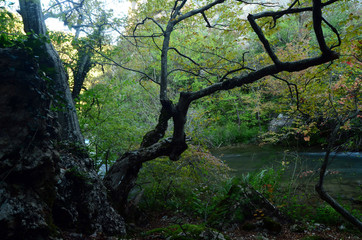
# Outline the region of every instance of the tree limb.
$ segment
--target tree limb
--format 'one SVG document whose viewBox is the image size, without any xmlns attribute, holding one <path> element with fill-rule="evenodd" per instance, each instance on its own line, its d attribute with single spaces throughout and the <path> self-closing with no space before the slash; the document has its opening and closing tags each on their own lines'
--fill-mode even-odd
<svg viewBox="0 0 362 240">
<path fill-rule="evenodd" d="M 355 113 L 347 117 L 336 125 L 333 131 L 330 136 L 328 144 L 322 165 L 320 169 L 320 173 L 319 180 L 315 187 L 315 189 L 321 198 L 321 199 L 325 201 L 333 208 L 339 213 L 347 220 L 358 228 L 362 233 L 362 222 L 356 218 L 341 205 L 330 195 L 326 192 L 323 186 L 324 180 L 329 162 L 329 156 L 332 150 L 341 126 L 342 126 L 348 121 L 354 118 L 358 115 L 360 111 L 358 109 Z"/>
</svg>

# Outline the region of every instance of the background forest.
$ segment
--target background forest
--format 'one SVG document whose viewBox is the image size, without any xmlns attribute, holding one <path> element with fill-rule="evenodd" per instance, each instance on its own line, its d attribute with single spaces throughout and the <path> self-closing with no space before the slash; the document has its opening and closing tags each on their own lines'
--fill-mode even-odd
<svg viewBox="0 0 362 240">
<path fill-rule="evenodd" d="M 137 180 L 129 191 L 128 201 L 134 205 L 124 215 L 128 221 L 142 225 L 149 221 L 150 216 L 168 216 L 179 231 L 189 234 L 203 226 L 229 230 L 236 222 L 251 218 L 256 222 L 262 220 L 264 225 L 269 221 L 260 209 L 254 210 L 248 215 L 243 208 L 248 205 L 236 186 L 249 184 L 289 218 L 301 223 L 296 232 L 319 227 L 316 223 L 353 231 L 352 225 L 344 221 L 340 214 L 310 191 L 310 186 L 299 180 L 297 174 L 285 181 L 285 170 L 299 166 L 294 162 L 280 160 L 279 166 L 267 167 L 238 177 L 226 163 L 211 154 L 213 149 L 235 145 L 250 145 L 281 147 L 289 154 L 311 148 L 325 151 L 329 153 L 335 151 L 358 152 L 362 151 L 361 74 L 361 4 L 359 0 L 340 1 L 324 1 L 322 26 L 326 44 L 340 55 L 338 59 L 297 71 L 281 71 L 240 87 L 232 87 L 195 99 L 188 108 L 184 129 L 188 148 L 177 162 L 164 157 L 141 164 Z M 59 54 L 69 78 L 69 84 L 85 143 L 84 147 L 102 178 L 120 157 L 131 150 L 147 147 L 145 134 L 161 124 L 162 113 L 168 101 L 177 102 L 183 92 L 201 92 L 216 84 L 255 72 L 276 62 L 266 47 L 271 44 L 274 54 L 283 62 L 299 61 L 317 55 L 320 50 L 318 37 L 314 34 L 312 13 L 307 11 L 296 14 L 272 15 L 258 19 L 258 27 L 264 33 L 268 43 L 260 42 L 254 27 L 247 20 L 249 14 L 287 9 L 308 7 L 313 1 L 236 1 L 232 5 L 220 4 L 177 22 L 168 35 L 169 23 L 183 17 L 184 12 L 191 12 L 213 1 L 191 1 L 184 5 L 184 1 L 163 0 L 133 1 L 126 15 L 120 15 L 121 2 L 114 7 L 100 0 L 61 1 L 44 2 L 43 10 L 45 18 L 58 18 L 70 31 L 48 31 L 50 40 Z M 2 0 L 0 11 L 0 47 L 21 47 L 31 51 L 43 38 L 28 41 L 19 15 L 11 10 L 13 3 Z M 341 200 L 341 204 L 360 222 L 362 195 L 352 201 Z M 150 233 L 174 237 L 170 228 L 166 227 Z M 165 139 L 174 137 L 175 128 L 172 124 L 161 137 Z M 260 227 L 254 221 L 243 225 L 243 230 L 252 230 Z M 167 72 L 163 67 L 167 35 L 168 39 Z M 269 232 L 280 232 L 278 224 L 271 220 Z M 308 182 L 318 183 L 318 171 L 308 177 Z M 194 225 L 184 226 L 184 218 Z M 168 85 L 162 84 L 166 75 Z M 302 174 L 302 168 L 293 172 Z"/>
<path fill-rule="evenodd" d="M 158 99 L 160 71 L 159 67 L 160 55 L 160 31 L 153 21 L 142 21 L 148 17 L 154 17 L 160 24 L 167 15 L 164 5 L 156 1 L 147 1 L 130 10 L 128 17 L 122 19 L 112 18 L 112 11 L 102 10 L 90 19 L 86 30 L 74 26 L 85 13 L 63 16 L 69 27 L 78 30 L 75 34 L 60 32 L 50 33 L 54 43 L 68 70 L 70 77 L 70 83 L 77 105 L 83 134 L 88 140 L 95 159 L 112 162 L 121 154 L 138 146 L 145 132 L 149 131 L 157 122 L 157 115 L 160 110 Z M 337 121 L 361 108 L 360 95 L 360 27 L 359 23 L 360 7 L 359 2 L 341 1 L 338 5 L 338 13 L 325 11 L 329 21 L 336 29 L 343 44 L 338 48 L 342 58 L 330 65 L 317 67 L 296 73 L 285 73 L 267 78 L 254 84 L 237 89 L 216 93 L 193 104 L 189 112 L 186 132 L 194 145 L 201 145 L 211 148 L 239 143 L 264 142 L 306 146 L 322 146 L 326 144 L 331 126 Z M 189 90 L 198 90 L 216 81 L 222 81 L 222 73 L 239 67 L 243 71 L 250 71 L 263 67 L 270 61 L 248 25 L 242 20 L 249 11 L 260 11 L 264 6 L 254 7 L 241 12 L 236 3 L 235 9 L 221 7 L 214 12 L 220 12 L 213 20 L 213 28 L 206 28 L 201 16 L 185 23 L 173 33 L 172 46 L 182 49 L 181 54 L 176 50 L 170 54 L 169 64 L 171 69 L 170 76 L 171 99 L 178 97 L 177 92 Z M 310 19 L 305 15 L 281 18 L 279 25 L 271 28 L 271 18 L 263 23 L 268 31 L 269 42 L 275 46 L 277 54 L 285 61 L 305 57 L 313 53 L 316 40 L 313 36 Z M 345 137 L 355 136 L 344 143 L 346 150 L 361 150 L 359 115 L 353 120 L 347 122 L 343 127 Z M 74 80 L 81 71 L 87 75 L 81 94 L 76 93 Z M 278 116 L 289 123 L 278 131 L 270 131 L 270 122 Z M 326 28 L 326 38 L 333 44 L 336 40 L 333 31 Z M 91 11 L 102 3 L 92 2 L 85 11 Z M 114 28 L 123 30 L 120 38 L 115 36 Z M 83 63 L 85 54 L 89 59 L 87 63 Z M 86 66 L 84 70 L 80 68 L 81 62 Z M 170 10 L 174 2 L 170 1 Z"/>
</svg>

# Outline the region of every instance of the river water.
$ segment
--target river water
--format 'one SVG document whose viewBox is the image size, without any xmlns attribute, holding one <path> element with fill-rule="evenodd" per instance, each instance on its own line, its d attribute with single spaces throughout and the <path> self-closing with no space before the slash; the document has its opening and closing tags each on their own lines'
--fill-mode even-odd
<svg viewBox="0 0 362 240">
<path fill-rule="evenodd" d="M 292 178 L 302 184 L 308 184 L 311 191 L 318 180 L 318 170 L 320 167 L 324 156 L 324 152 L 319 151 L 309 152 L 297 152 L 271 146 L 262 147 L 247 145 L 243 146 L 221 148 L 212 150 L 212 154 L 226 162 L 234 171 L 236 176 L 270 167 L 277 169 L 284 167 L 285 171 L 283 177 L 284 182 L 289 182 Z M 328 172 L 324 185 L 326 190 L 336 197 L 347 199 L 362 200 L 362 153 L 354 152 L 347 152 L 345 153 L 332 153 L 330 159 L 330 163 L 328 167 Z"/>
</svg>

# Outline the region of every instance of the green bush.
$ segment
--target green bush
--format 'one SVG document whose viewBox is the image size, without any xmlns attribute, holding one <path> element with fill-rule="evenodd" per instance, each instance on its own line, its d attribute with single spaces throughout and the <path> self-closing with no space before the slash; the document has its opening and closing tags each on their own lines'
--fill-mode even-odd
<svg viewBox="0 0 362 240">
<path fill-rule="evenodd" d="M 320 236 L 307 236 L 305 237 L 304 237 L 300 240 L 325 240 L 327 239 Z"/>
<path fill-rule="evenodd" d="M 281 177 L 283 172 L 283 170 L 277 170 L 272 167 L 271 167 L 250 173 L 245 174 L 243 177 L 244 182 L 251 185 L 252 186 L 270 200 L 276 199 L 275 198 L 275 189 L 278 189 L 280 184 Z"/>
<path fill-rule="evenodd" d="M 144 164 L 140 172 L 137 182 L 138 187 L 132 193 L 133 197 L 142 191 L 143 193 L 139 206 L 146 211 L 151 209 L 155 211 L 159 210 L 163 211 L 166 210 L 178 212 L 185 212 L 203 220 L 207 219 L 212 209 L 212 203 L 219 194 L 220 191 L 223 191 L 221 182 L 225 182 L 229 177 L 228 173 L 230 169 L 219 159 L 213 156 L 208 152 L 202 149 L 190 145 L 189 149 L 184 153 L 179 161 L 173 162 L 165 158 L 158 159 Z"/>
<path fill-rule="evenodd" d="M 212 127 L 205 130 L 206 139 L 214 146 L 222 146 L 229 145 L 237 143 L 246 143 L 250 142 L 255 139 L 259 132 L 259 128 L 256 126 L 249 126 L 246 124 L 241 124 L 240 126 L 234 123 L 230 122 L 223 126 Z"/>
<path fill-rule="evenodd" d="M 321 200 L 315 195 L 297 187 L 299 183 L 292 178 L 293 184 L 281 184 L 281 179 L 286 167 L 276 168 L 267 168 L 244 175 L 242 179 L 229 177 L 229 168 L 221 161 L 203 149 L 191 145 L 189 150 L 184 153 L 181 161 L 173 162 L 164 158 L 146 163 L 140 171 L 136 189 L 131 193 L 131 198 L 143 193 L 139 206 L 144 212 L 161 212 L 165 211 L 185 214 L 193 219 L 215 228 L 220 229 L 235 223 L 241 224 L 246 220 L 254 217 L 257 203 L 246 194 L 250 185 L 268 199 L 285 214 L 294 220 L 306 222 L 319 223 L 330 225 L 340 224 L 343 220 L 335 210 Z M 360 212 L 353 211 L 354 216 L 360 216 Z"/>
<path fill-rule="evenodd" d="M 343 220 L 343 219 L 339 213 L 330 206 L 325 204 L 321 204 L 321 205 L 315 208 L 315 210 L 314 214 L 310 216 L 311 220 L 312 220 L 315 222 L 330 225 L 336 225 L 340 224 Z"/>
<path fill-rule="evenodd" d="M 245 185 L 241 179 L 236 178 L 232 178 L 224 183 L 224 191 L 219 193 L 219 195 L 213 203 L 212 211 L 210 216 L 207 222 L 209 226 L 219 229 L 234 223 L 243 223 L 245 219 L 251 216 L 251 211 L 246 207 L 251 200 L 245 198 L 244 189 Z"/>
<path fill-rule="evenodd" d="M 229 237 L 225 236 L 214 229 L 206 227 L 203 225 L 185 224 L 181 225 L 172 225 L 167 227 L 161 228 L 157 228 L 149 231 L 142 235 L 146 237 L 154 239 L 159 239 L 180 240 L 197 240 L 220 239 L 230 239 Z"/>
</svg>

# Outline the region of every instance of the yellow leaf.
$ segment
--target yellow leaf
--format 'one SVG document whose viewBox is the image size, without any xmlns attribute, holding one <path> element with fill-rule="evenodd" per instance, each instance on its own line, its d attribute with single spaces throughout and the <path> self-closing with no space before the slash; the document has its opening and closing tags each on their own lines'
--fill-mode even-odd
<svg viewBox="0 0 362 240">
<path fill-rule="evenodd" d="M 304 139 L 304 141 L 308 142 L 309 140 L 310 142 L 310 136 L 305 136 Z"/>
</svg>

